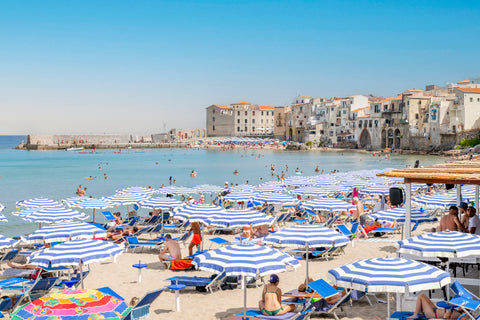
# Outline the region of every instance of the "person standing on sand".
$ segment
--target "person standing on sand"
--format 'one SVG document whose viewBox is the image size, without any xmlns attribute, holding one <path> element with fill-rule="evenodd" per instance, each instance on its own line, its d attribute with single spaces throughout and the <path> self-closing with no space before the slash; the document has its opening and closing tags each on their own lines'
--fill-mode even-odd
<svg viewBox="0 0 480 320">
<path fill-rule="evenodd" d="M 166 267 L 164 268 L 168 268 L 167 264 L 163 261 L 168 260 L 166 261 L 178 260 L 182 259 L 181 255 L 181 251 L 179 243 L 175 240 L 173 240 L 170 234 L 166 234 L 165 237 L 165 244 L 164 248 L 160 253 L 158 256 L 160 262 Z"/>
<path fill-rule="evenodd" d="M 449 214 L 444 216 L 441 220 L 440 222 L 440 226 L 438 231 L 442 232 L 447 230 L 452 231 L 458 231 L 465 232 L 466 230 L 464 226 L 463 226 L 458 218 L 458 208 L 455 206 L 451 206 L 449 209 Z"/>
<path fill-rule="evenodd" d="M 359 199 L 358 197 L 354 197 L 353 200 L 354 205 L 356 206 L 356 210 L 355 210 L 352 218 L 358 223 L 358 225 L 360 232 L 364 234 L 366 240 L 368 238 L 367 234 L 364 229 L 363 227 L 367 219 L 366 215 L 364 213 L 364 209 L 363 204 Z"/>
<path fill-rule="evenodd" d="M 192 222 L 191 224 L 191 228 L 189 231 L 189 235 L 192 231 L 193 232 L 193 236 L 188 248 L 190 257 L 193 253 L 193 248 L 200 245 L 202 240 L 201 233 L 200 225 L 199 222 Z"/>
</svg>

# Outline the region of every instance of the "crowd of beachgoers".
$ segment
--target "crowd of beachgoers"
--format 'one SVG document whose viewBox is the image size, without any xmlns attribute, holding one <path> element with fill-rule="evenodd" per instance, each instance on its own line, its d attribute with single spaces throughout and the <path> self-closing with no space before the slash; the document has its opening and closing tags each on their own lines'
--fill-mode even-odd
<svg viewBox="0 0 480 320">
<path fill-rule="evenodd" d="M 42 313 L 51 315 L 58 311 L 53 305 L 42 305 L 34 299 L 47 294 L 54 295 L 69 287 L 69 294 L 81 293 L 80 288 L 96 289 L 98 298 L 113 295 L 118 303 L 115 316 L 120 319 L 131 312 L 148 309 L 151 318 L 240 319 L 245 306 L 253 318 L 289 316 L 298 318 L 331 313 L 352 318 L 386 317 L 387 309 L 381 301 L 391 299 L 386 293 L 395 291 L 370 289 L 355 281 L 350 283 L 341 277 L 347 265 L 368 259 L 377 263 L 394 258 L 384 258 L 389 253 L 395 255 L 403 226 L 409 226 L 414 234 L 457 234 L 476 237 L 480 232 L 479 221 L 474 205 L 476 188 L 465 187 L 461 189 L 462 201 L 457 200 L 457 191 L 439 185 L 411 184 L 412 194 L 411 224 L 406 222 L 406 210 L 403 197 L 405 186 L 400 179 L 377 177 L 378 170 L 323 173 L 317 166 L 314 176 L 296 175 L 257 185 L 248 184 L 219 186 L 203 184 L 192 188 L 176 186 L 173 178 L 159 188 L 145 187 L 125 187 L 114 195 L 101 198 L 87 197 L 81 185 L 76 189 L 77 196 L 60 200 L 37 198 L 17 201 L 18 210 L 0 210 L 39 224 L 39 229 L 28 235 L 13 238 L 1 237 L 0 244 L 4 252 L 4 269 L 0 287 L 2 291 L 1 312 L 18 320 Z M 449 274 L 433 266 L 417 291 L 440 288 L 450 280 Z M 428 297 L 420 296 L 421 310 L 411 310 L 416 318 L 419 312 L 430 313 Z M 430 280 L 430 275 L 438 273 L 439 279 Z M 384 288 L 395 287 L 388 280 Z M 275 166 L 271 164 L 270 170 L 275 176 Z M 345 305 L 345 301 L 353 301 L 352 307 Z M 328 296 L 320 287 L 330 289 Z M 243 294 L 249 298 L 244 306 Z M 400 259 L 397 263 L 398 269 L 404 261 Z M 342 315 L 341 306 L 348 312 Z M 0 217 L 8 221 L 8 214 Z"/>
</svg>

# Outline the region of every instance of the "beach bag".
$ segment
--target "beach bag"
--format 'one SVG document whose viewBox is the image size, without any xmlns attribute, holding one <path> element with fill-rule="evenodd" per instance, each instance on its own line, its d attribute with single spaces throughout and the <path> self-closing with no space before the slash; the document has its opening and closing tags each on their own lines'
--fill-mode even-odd
<svg viewBox="0 0 480 320">
<path fill-rule="evenodd" d="M 173 270 L 186 270 L 191 269 L 193 268 L 192 261 L 193 260 L 189 260 L 183 259 L 181 260 L 172 260 L 171 263 L 170 269 Z"/>
</svg>

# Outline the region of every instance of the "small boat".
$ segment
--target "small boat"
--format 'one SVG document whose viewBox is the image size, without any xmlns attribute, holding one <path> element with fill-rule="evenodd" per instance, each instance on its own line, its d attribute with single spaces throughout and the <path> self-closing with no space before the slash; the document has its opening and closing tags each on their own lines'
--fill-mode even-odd
<svg viewBox="0 0 480 320">
<path fill-rule="evenodd" d="M 67 148 L 64 150 L 69 151 L 80 151 L 84 149 L 83 147 L 69 147 L 71 148 Z"/>
</svg>

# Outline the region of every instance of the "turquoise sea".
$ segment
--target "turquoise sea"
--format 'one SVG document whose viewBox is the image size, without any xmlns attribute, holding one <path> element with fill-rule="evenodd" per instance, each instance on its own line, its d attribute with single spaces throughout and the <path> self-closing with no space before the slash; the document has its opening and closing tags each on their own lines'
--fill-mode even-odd
<svg viewBox="0 0 480 320">
<path fill-rule="evenodd" d="M 131 186 L 151 186 L 156 188 L 163 184 L 168 185 L 169 176 L 173 176 L 178 186 L 192 186 L 207 183 L 223 186 L 225 182 L 242 184 L 248 180 L 250 184 L 259 184 L 262 177 L 264 181 L 274 180 L 270 174 L 270 164 L 274 164 L 278 173 L 285 169 L 285 165 L 290 166 L 286 176 L 293 175 L 297 167 L 306 175 L 314 175 L 316 166 L 328 172 L 335 169 L 342 171 L 388 168 L 401 168 L 413 164 L 417 158 L 422 166 L 445 161 L 441 157 L 404 155 L 392 155 L 391 160 L 387 160 L 382 157 L 374 157 L 370 154 L 357 152 L 293 152 L 266 150 L 245 150 L 240 148 L 233 151 L 223 151 L 215 149 L 201 150 L 167 149 L 124 150 L 120 153 L 114 153 L 118 150 L 99 150 L 94 153 L 83 153 L 64 151 L 28 151 L 12 149 L 27 136 L 0 136 L 0 201 L 6 208 L 3 212 L 8 219 L 8 223 L 0 223 L 0 234 L 9 236 L 23 234 L 38 228 L 37 224 L 27 222 L 10 214 L 15 208 L 16 201 L 38 197 L 46 197 L 57 200 L 73 196 L 79 184 L 87 188 L 87 196 L 100 197 L 113 195 L 116 190 Z M 190 173 L 194 169 L 199 175 L 195 178 L 191 178 Z M 90 176 L 97 176 L 93 181 L 84 178 Z M 234 169 L 239 171 L 238 175 L 233 174 Z M 107 179 L 102 178 L 107 174 Z"/>
</svg>

